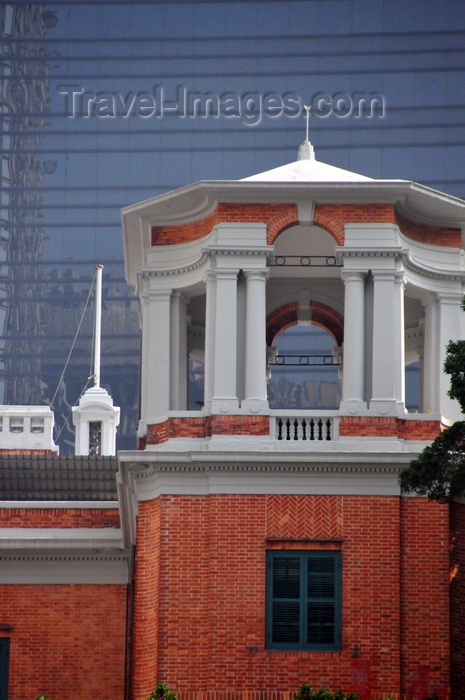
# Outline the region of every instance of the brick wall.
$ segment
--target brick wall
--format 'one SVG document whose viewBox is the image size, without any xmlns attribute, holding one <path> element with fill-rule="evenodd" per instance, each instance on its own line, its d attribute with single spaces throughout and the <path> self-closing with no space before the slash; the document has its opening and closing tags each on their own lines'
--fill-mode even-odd
<svg viewBox="0 0 465 700">
<path fill-rule="evenodd" d="M 272 242 L 280 232 L 289 226 L 298 223 L 297 207 L 293 204 L 268 204 L 220 203 L 215 211 L 210 215 L 199 220 L 183 224 L 166 226 L 153 226 L 151 230 L 151 246 L 170 245 L 184 243 L 196 240 L 209 234 L 218 222 L 262 222 L 267 224 L 267 239 Z"/>
<path fill-rule="evenodd" d="M 0 506 L 0 528 L 120 528 L 119 510 L 115 509 L 107 509 L 91 508 L 87 509 L 59 508 L 5 508 Z"/>
<path fill-rule="evenodd" d="M 148 424 L 147 429 L 147 434 L 145 443 L 142 449 L 147 445 L 160 444 L 171 438 L 181 437 L 200 438 L 210 437 L 214 435 L 231 435 L 266 436 L 270 434 L 269 416 L 243 415 L 212 415 L 214 416 L 171 418 L 159 424 Z"/>
<path fill-rule="evenodd" d="M 213 213 L 199 220 L 176 225 L 162 226 L 151 226 L 151 246 L 180 244 L 196 240 L 209 234 L 218 222 L 262 222 L 267 224 L 267 243 L 272 244 L 280 233 L 289 227 L 299 223 L 297 205 L 290 203 L 255 203 L 251 204 L 241 203 L 220 203 Z M 344 223 L 353 223 L 396 222 L 394 206 L 390 204 L 316 204 L 314 216 L 314 224 L 322 228 L 332 235 L 339 246 L 344 244 Z"/>
<path fill-rule="evenodd" d="M 439 421 L 405 420 L 392 417 L 371 417 L 344 416 L 340 418 L 339 429 L 339 437 L 394 437 L 407 440 L 434 440 L 440 433 L 443 427 Z"/>
<path fill-rule="evenodd" d="M 462 697 L 465 687 L 465 554 L 465 504 L 452 503 L 450 507 L 450 570 L 451 618 L 451 684 L 452 690 L 451 697 L 456 698 Z"/>
<path fill-rule="evenodd" d="M 396 213 L 396 222 L 403 234 L 410 239 L 421 242 L 425 244 L 461 248 L 461 232 L 459 228 L 434 227 L 411 221 Z"/>
<path fill-rule="evenodd" d="M 398 697 L 409 688 L 411 700 L 420 700 L 414 680 L 428 678 L 444 699 L 448 691 L 447 507 L 431 505 L 422 499 L 400 499 L 396 497 L 215 495 L 210 497 L 168 496 L 140 504 L 136 599 L 135 700 L 144 700 L 158 680 L 165 682 L 185 700 L 236 698 L 245 690 L 254 698 L 268 700 L 297 689 L 302 682 L 356 690 L 363 700 L 390 693 Z M 324 546 L 343 549 L 343 651 L 334 653 L 266 651 L 264 647 L 265 615 L 265 550 L 279 546 L 307 548 Z M 357 644 L 361 654 L 352 656 Z M 401 652 L 404 678 L 401 683 Z"/>
<path fill-rule="evenodd" d="M 314 220 L 314 225 L 319 226 L 332 235 L 335 239 L 338 245 L 344 245 L 344 225 L 347 223 L 395 223 L 395 210 L 393 205 L 389 204 L 317 204 L 315 207 Z"/>
<path fill-rule="evenodd" d="M 436 691 L 441 699 L 449 678 L 450 667 L 449 620 L 449 518 L 447 505 L 429 502 L 422 498 L 403 498 L 401 502 L 401 535 L 402 539 L 401 560 L 402 565 L 401 588 L 402 626 L 402 659 L 403 691 L 408 698 L 420 700 Z M 463 694 L 451 696 L 458 700 Z"/>
<path fill-rule="evenodd" d="M 344 321 L 341 314 L 327 305 L 320 302 L 312 301 L 310 304 L 312 324 L 317 325 L 329 332 L 338 345 L 342 345 Z M 267 345 L 271 346 L 276 336 L 287 328 L 297 324 L 298 302 L 289 302 L 271 312 L 266 319 L 266 329 Z"/>
<path fill-rule="evenodd" d="M 136 552 L 136 574 L 134 586 L 135 605 L 134 616 L 133 677 L 133 698 L 140 698 L 144 700 L 154 690 L 158 673 L 159 642 L 160 588 L 160 561 L 167 563 L 166 552 L 160 552 L 160 528 L 161 524 L 160 511 L 160 500 L 151 503 L 148 509 L 146 503 L 139 503 Z"/>
<path fill-rule="evenodd" d="M 209 234 L 218 222 L 262 222 L 267 224 L 267 243 L 272 244 L 280 233 L 289 227 L 299 223 L 296 204 L 286 203 L 273 204 L 269 203 L 220 203 L 213 213 L 199 220 L 177 225 L 161 226 L 153 226 L 151 232 L 151 246 L 180 244 L 196 240 Z M 322 228 L 332 235 L 338 245 L 344 245 L 344 224 L 349 223 L 390 223 L 397 224 L 404 235 L 409 238 L 426 244 L 461 248 L 461 229 L 454 228 L 427 226 L 407 219 L 396 212 L 393 204 L 316 204 L 313 224 Z"/>
<path fill-rule="evenodd" d="M 144 449 L 147 445 L 164 443 L 170 438 L 206 438 L 215 435 L 256 435 L 265 436 L 270 434 L 269 420 L 268 416 L 236 415 L 216 416 L 171 418 L 163 423 L 147 425 L 147 436 L 138 449 Z M 404 420 L 393 417 L 373 417 L 341 416 L 339 424 L 339 437 L 393 437 L 406 440 L 434 440 L 439 434 L 443 427 L 439 421 Z"/>
<path fill-rule="evenodd" d="M 124 696 L 125 628 L 126 587 L 122 585 L 2 585 L 0 589 L 0 624 L 12 627 L 1 634 L 10 638 L 10 649 L 9 700 L 33 700 L 40 694 L 47 694 L 54 700 L 107 700 L 111 698 L 122 700 Z"/>
</svg>

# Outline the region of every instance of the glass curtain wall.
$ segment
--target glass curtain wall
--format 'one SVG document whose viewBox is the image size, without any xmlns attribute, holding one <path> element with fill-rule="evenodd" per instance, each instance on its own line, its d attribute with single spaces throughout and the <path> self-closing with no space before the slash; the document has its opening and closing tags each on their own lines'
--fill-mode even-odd
<svg viewBox="0 0 465 700">
<path fill-rule="evenodd" d="M 133 448 L 138 417 L 139 309 L 134 293 L 124 282 L 120 208 L 197 180 L 241 178 L 294 160 L 305 135 L 304 105 L 311 105 L 310 136 L 320 160 L 374 177 L 412 179 L 464 198 L 465 133 L 463 123 L 465 47 L 465 4 L 460 0 L 425 5 L 424 0 L 399 1 L 361 0 L 127 2 L 87 0 L 59 2 L 4 2 L 0 4 L 1 57 L 0 132 L 1 145 L 0 316 L 0 401 L 6 404 L 53 404 L 62 454 L 74 450 L 71 411 L 91 374 L 93 299 L 85 308 L 96 264 L 104 264 L 102 383 L 123 410 L 117 448 Z"/>
</svg>

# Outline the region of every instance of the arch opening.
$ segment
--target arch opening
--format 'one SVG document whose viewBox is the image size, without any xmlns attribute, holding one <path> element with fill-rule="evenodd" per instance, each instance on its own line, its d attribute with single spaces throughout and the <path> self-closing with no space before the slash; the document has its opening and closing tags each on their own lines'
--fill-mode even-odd
<svg viewBox="0 0 465 700">
<path fill-rule="evenodd" d="M 319 410 L 335 410 L 339 408 L 342 395 L 342 383 L 339 374 L 339 366 L 333 356 L 333 352 L 337 345 L 333 336 L 319 325 L 302 325 L 294 324 L 284 329 L 275 337 L 274 345 L 277 349 L 277 358 L 270 366 L 271 375 L 268 386 L 268 398 L 271 409 Z"/>
</svg>

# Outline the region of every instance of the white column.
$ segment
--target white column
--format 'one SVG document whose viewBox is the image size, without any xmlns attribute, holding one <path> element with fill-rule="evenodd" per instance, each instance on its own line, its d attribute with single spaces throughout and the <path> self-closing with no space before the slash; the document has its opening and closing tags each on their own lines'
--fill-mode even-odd
<svg viewBox="0 0 465 700">
<path fill-rule="evenodd" d="M 216 306 L 216 276 L 214 270 L 208 270 L 205 276 L 206 294 L 205 342 L 204 382 L 204 407 L 209 411 L 213 395 L 214 377 L 215 347 L 215 328 Z"/>
<path fill-rule="evenodd" d="M 395 276 L 394 293 L 394 313 L 396 333 L 395 344 L 395 395 L 399 412 L 405 412 L 405 326 L 404 303 L 405 277 L 403 271 L 398 271 Z"/>
<path fill-rule="evenodd" d="M 146 434 L 146 425 L 145 418 L 147 414 L 147 406 L 148 384 L 147 378 L 148 366 L 148 359 L 149 335 L 148 331 L 149 325 L 149 312 L 150 306 L 148 294 L 144 292 L 141 295 L 141 326 L 142 330 L 141 341 L 141 359 L 140 382 L 140 419 L 138 429 L 138 437 L 144 437 Z"/>
<path fill-rule="evenodd" d="M 149 424 L 162 422 L 168 418 L 170 395 L 170 322 L 171 290 L 165 290 L 155 291 L 151 290 L 149 296 L 148 329 L 146 356 L 146 363 L 147 371 L 144 378 L 146 395 L 146 414 L 145 419 Z"/>
<path fill-rule="evenodd" d="M 365 273 L 360 271 L 343 270 L 341 274 L 345 285 L 344 321 L 343 376 L 343 399 L 341 403 L 341 412 L 348 412 L 354 414 L 361 410 L 366 409 L 366 404 L 364 400 L 364 293 Z"/>
<path fill-rule="evenodd" d="M 439 320 L 438 329 L 439 351 L 439 363 L 437 369 L 439 376 L 439 413 L 444 417 L 452 421 L 463 420 L 460 407 L 457 401 L 449 398 L 447 394 L 450 387 L 450 376 L 442 370 L 446 354 L 446 348 L 449 341 L 461 339 L 462 314 L 461 303 L 463 295 L 459 292 L 452 291 L 438 293 L 439 301 Z"/>
<path fill-rule="evenodd" d="M 246 308 L 245 379 L 245 396 L 242 406 L 245 410 L 255 413 L 268 409 L 266 378 L 266 282 L 268 275 L 268 270 L 252 270 L 244 271 L 247 286 L 246 297 Z"/>
<path fill-rule="evenodd" d="M 423 301 L 425 309 L 424 350 L 423 391 L 423 413 L 439 413 L 439 375 L 442 370 L 440 366 L 439 353 L 439 307 L 438 300 L 434 294 Z"/>
<path fill-rule="evenodd" d="M 419 413 L 423 413 L 426 412 L 424 406 L 424 346 L 418 350 L 419 372 L 419 395 L 418 399 L 419 405 Z"/>
<path fill-rule="evenodd" d="M 373 316 L 373 351 L 372 397 L 368 408 L 382 415 L 397 413 L 396 388 L 396 373 L 399 351 L 397 347 L 399 340 L 399 330 L 398 325 L 402 321 L 395 315 L 401 310 L 395 298 L 396 286 L 396 269 L 390 269 L 372 270 L 374 283 Z"/>
<path fill-rule="evenodd" d="M 215 269 L 216 278 L 215 338 L 214 357 L 214 367 L 213 371 L 214 379 L 213 394 L 211 406 L 212 413 L 227 413 L 238 409 L 238 401 L 236 393 L 237 359 L 237 285 L 238 269 Z"/>
<path fill-rule="evenodd" d="M 171 297 L 171 313 L 170 317 L 171 337 L 170 343 L 171 343 L 170 368 L 171 372 L 170 387 L 170 406 L 171 410 L 186 410 L 187 406 L 187 324 L 186 309 L 188 298 L 179 290 L 173 290 Z"/>
</svg>

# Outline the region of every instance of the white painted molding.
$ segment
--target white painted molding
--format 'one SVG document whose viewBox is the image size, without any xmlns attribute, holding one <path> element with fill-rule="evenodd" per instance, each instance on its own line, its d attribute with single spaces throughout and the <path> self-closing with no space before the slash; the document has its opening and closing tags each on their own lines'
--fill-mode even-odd
<svg viewBox="0 0 465 700">
<path fill-rule="evenodd" d="M 415 452 L 393 452 L 387 455 L 384 450 L 361 454 L 356 451 L 357 438 L 352 452 L 320 453 L 310 454 L 287 450 L 280 453 L 243 451 L 228 454 L 223 451 L 195 453 L 191 451 L 184 453 L 120 453 L 120 470 L 122 482 L 126 484 L 134 483 L 132 487 L 139 501 L 151 500 L 161 495 L 259 494 L 308 494 L 355 495 L 400 495 L 398 480 L 399 469 L 419 453 L 421 448 L 417 443 Z M 376 440 L 372 448 L 376 450 Z"/>
<path fill-rule="evenodd" d="M 0 556 L 0 584 L 27 584 L 31 585 L 58 584 L 71 584 L 126 585 L 129 580 L 129 569 L 127 557 L 111 557 L 53 556 L 34 557 L 30 555 Z"/>
<path fill-rule="evenodd" d="M 43 500 L 33 501 L 11 500 L 9 501 L 0 501 L 0 509 L 4 508 L 17 509 L 62 509 L 71 510 L 92 509 L 99 510 L 118 509 L 119 505 L 118 501 L 63 501 Z"/>
</svg>

